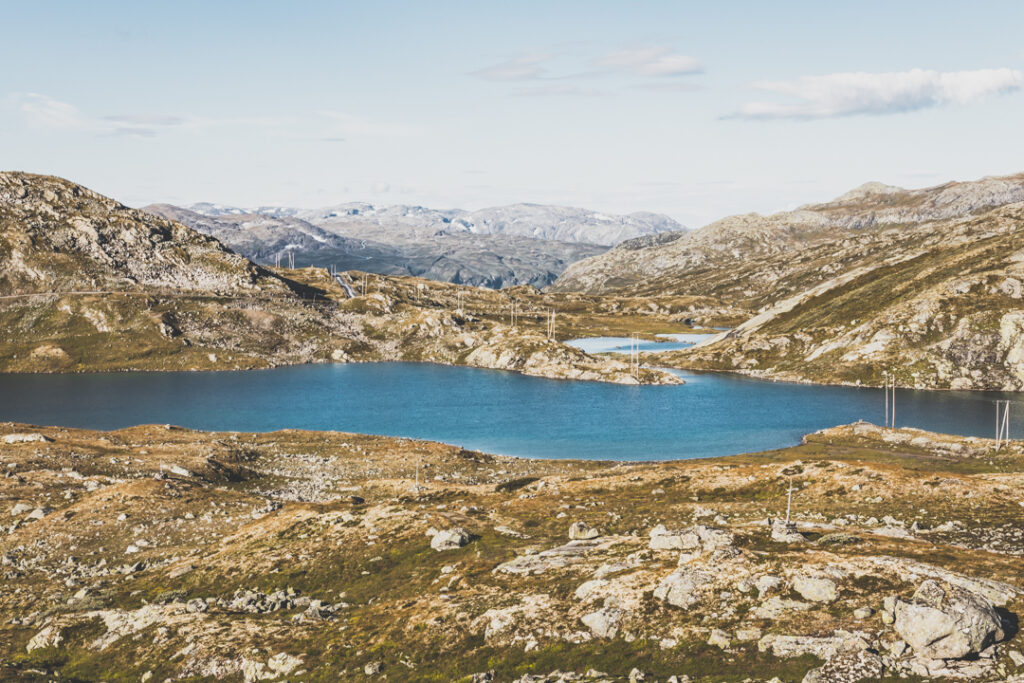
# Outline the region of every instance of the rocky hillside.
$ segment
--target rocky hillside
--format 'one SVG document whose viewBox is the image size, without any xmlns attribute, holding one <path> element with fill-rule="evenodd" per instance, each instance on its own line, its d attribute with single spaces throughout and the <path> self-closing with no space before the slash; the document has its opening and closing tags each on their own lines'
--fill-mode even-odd
<svg viewBox="0 0 1024 683">
<path fill-rule="evenodd" d="M 887 372 L 903 387 L 1024 391 L 1024 340 L 1020 320 L 1024 251 L 1024 203 L 1004 203 L 1024 198 L 1024 175 L 910 191 L 870 183 L 831 202 L 769 217 L 743 216 L 728 218 L 686 235 L 664 235 L 626 243 L 569 271 L 553 289 L 573 288 L 574 277 L 598 277 L 596 289 L 620 289 L 636 293 L 682 292 L 709 297 L 731 312 L 727 322 L 736 328 L 715 341 L 691 350 L 658 356 L 658 362 L 682 367 L 733 370 L 768 378 L 834 383 L 881 384 Z"/>
<path fill-rule="evenodd" d="M 129 289 L 140 287 L 232 293 L 257 291 L 287 294 L 292 290 L 285 281 L 226 249 L 221 243 L 174 222 L 156 218 L 58 178 L 20 173 L 0 173 L 0 292 L 8 294 L 81 290 Z"/>
<path fill-rule="evenodd" d="M 882 681 L 1024 681 L 1024 642 L 1019 623 L 1024 604 L 1024 449 L 1019 441 L 995 451 L 993 442 L 857 424 L 809 435 L 800 446 L 776 452 L 711 460 L 611 463 L 506 458 L 408 439 L 295 430 L 261 434 L 196 432 L 163 425 L 107 432 L 8 424 L 0 424 L 0 679 L 16 681 L 191 680 L 240 682 L 369 680 L 491 682 L 830 683 Z"/>
<path fill-rule="evenodd" d="M 920 190 L 907 190 L 870 182 L 827 203 L 804 206 L 797 210 L 765 216 L 751 214 L 729 217 L 688 233 L 663 235 L 624 242 L 606 253 L 574 264 L 556 282 L 552 290 L 597 293 L 682 294 L 719 295 L 729 303 L 741 304 L 772 293 L 774 280 L 794 253 L 823 244 L 834 244 L 839 248 L 866 229 L 912 225 L 978 214 L 999 206 L 1024 201 L 1024 174 L 997 178 L 986 178 L 975 182 L 951 183 Z M 744 271 L 738 280 L 733 277 L 737 267 Z"/>
<path fill-rule="evenodd" d="M 215 240 L 176 222 L 132 209 L 59 178 L 4 172 L 0 182 L 0 371 L 188 370 L 258 368 L 288 363 L 411 360 L 499 368 L 543 376 L 635 383 L 676 383 L 675 376 L 647 368 L 635 373 L 622 361 L 593 357 L 547 337 L 543 330 L 548 309 L 587 308 L 580 301 L 550 299 L 530 287 L 497 292 L 409 278 L 392 278 L 345 273 L 338 282 L 324 269 L 273 270 L 255 265 Z M 653 318 L 672 331 L 668 308 L 638 310 L 638 304 L 625 300 L 607 303 L 617 311 L 610 322 L 595 304 L 593 324 L 580 315 L 560 318 L 562 334 L 577 333 Z M 507 314 L 514 301 L 520 313 L 518 324 L 508 325 Z"/>
<path fill-rule="evenodd" d="M 144 207 L 145 211 L 182 223 L 200 232 L 213 236 L 240 254 L 262 264 L 289 263 L 289 253 L 296 267 L 316 266 L 393 275 L 404 275 L 468 285 L 495 288 L 525 284 L 546 288 L 571 263 L 603 252 L 606 248 L 595 244 L 538 239 L 510 234 L 476 234 L 442 222 L 440 227 L 428 220 L 400 222 L 405 216 L 396 216 L 394 224 L 383 223 L 391 214 L 362 219 L 358 213 L 336 221 L 330 211 L 303 219 L 282 209 L 248 213 L 202 206 L 210 215 L 164 204 Z"/>
<path fill-rule="evenodd" d="M 974 217 L 874 230 L 836 243 L 803 250 L 775 284 L 776 300 L 716 341 L 684 354 L 673 354 L 664 362 L 741 371 L 766 377 L 831 382 L 882 384 L 884 372 L 894 375 L 902 387 L 1024 391 L 1024 204 L 1013 204 Z"/>
</svg>

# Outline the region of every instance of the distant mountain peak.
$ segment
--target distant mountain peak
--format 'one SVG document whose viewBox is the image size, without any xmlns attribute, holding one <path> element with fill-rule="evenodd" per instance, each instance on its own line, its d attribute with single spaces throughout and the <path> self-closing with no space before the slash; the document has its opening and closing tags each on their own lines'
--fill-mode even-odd
<svg viewBox="0 0 1024 683">
<path fill-rule="evenodd" d="M 843 203 L 861 199 L 872 196 L 903 193 L 907 191 L 903 188 L 874 181 L 869 181 L 845 193 L 834 199 L 831 203 Z"/>
</svg>

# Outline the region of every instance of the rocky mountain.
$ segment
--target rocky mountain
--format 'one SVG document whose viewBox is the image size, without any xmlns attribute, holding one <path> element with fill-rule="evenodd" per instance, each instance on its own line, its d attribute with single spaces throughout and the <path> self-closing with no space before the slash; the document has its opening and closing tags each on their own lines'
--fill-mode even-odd
<svg viewBox="0 0 1024 683">
<path fill-rule="evenodd" d="M 430 235 L 441 231 L 480 234 L 501 234 L 547 240 L 610 246 L 631 238 L 685 229 L 679 223 L 664 215 L 647 212 L 618 215 L 571 207 L 522 203 L 470 211 L 458 209 L 440 210 L 408 205 L 376 205 L 359 202 L 352 202 L 311 210 L 282 207 L 265 207 L 246 209 L 209 203 L 199 203 L 188 207 L 191 211 L 214 217 L 255 214 L 279 218 L 296 217 L 319 226 L 329 225 L 337 234 L 347 234 L 347 230 L 360 231 L 370 226 L 381 228 L 417 228 L 423 230 L 419 235 Z"/>
<path fill-rule="evenodd" d="M 694 294 L 719 296 L 731 303 L 763 305 L 762 297 L 772 297 L 776 281 L 794 253 L 823 244 L 841 245 L 844 239 L 856 238 L 858 232 L 887 226 L 910 225 L 977 214 L 995 207 L 1024 200 L 1024 174 L 966 182 L 955 182 L 918 190 L 908 190 L 870 182 L 829 202 L 804 206 L 796 210 L 766 216 L 747 214 L 725 218 L 693 231 L 681 234 L 665 234 L 623 242 L 604 254 L 572 264 L 553 286 L 553 291 L 582 291 L 591 293 Z"/>
<path fill-rule="evenodd" d="M 550 377 L 633 383 L 678 383 L 674 376 L 659 370 L 634 371 L 621 360 L 593 357 L 547 336 L 545 318 L 556 303 L 529 286 L 497 292 L 408 277 L 369 276 L 365 271 L 332 277 L 325 268 L 273 269 L 256 265 L 211 237 L 171 220 L 128 207 L 63 179 L 20 173 L 0 173 L 0 371 L 52 372 L 114 370 L 240 369 L 313 362 L 409 360 L 488 367 Z M 335 239 L 298 219 L 284 217 L 255 230 L 286 230 L 285 239 Z M 507 325 L 507 313 L 513 301 L 520 312 L 518 325 Z M 568 332 L 572 316 L 561 318 L 562 330 Z M 217 229 L 233 230 L 229 222 L 218 222 Z M 603 330 L 610 322 L 606 315 L 598 323 Z M 556 304 L 565 312 L 567 301 Z"/>
<path fill-rule="evenodd" d="M 678 223 L 663 215 L 642 212 L 621 216 L 568 207 L 522 204 L 471 211 L 434 209 L 404 205 L 383 206 L 354 202 L 311 210 L 280 207 L 240 208 L 208 203 L 196 204 L 186 209 L 163 204 L 147 206 L 145 210 L 176 220 L 213 236 L 256 262 L 268 264 L 291 251 L 297 265 L 327 265 L 391 275 L 408 275 L 490 288 L 527 284 L 542 288 L 552 284 L 570 263 L 602 253 L 609 246 L 627 239 L 683 229 Z"/>
<path fill-rule="evenodd" d="M 393 275 L 407 275 L 474 286 L 496 288 L 525 284 L 541 287 L 549 285 L 572 262 L 604 251 L 605 247 L 592 244 L 537 239 L 510 234 L 478 234 L 449 227 L 437 228 L 434 219 L 418 220 L 415 213 L 401 214 L 395 211 L 366 220 L 347 214 L 339 220 L 331 210 L 317 214 L 271 210 L 249 213 L 223 208 L 206 208 L 213 216 L 165 204 L 146 206 L 145 211 L 186 224 L 196 230 L 213 236 L 246 257 L 263 264 L 288 263 L 290 253 L 296 267 L 317 266 Z"/>
<path fill-rule="evenodd" d="M 271 291 L 283 293 L 290 292 L 287 282 L 224 247 L 220 242 L 175 223 L 123 205 L 84 188 L 56 178 L 19 173 L 0 173 L 0 291 L 7 293 L 56 292 L 86 289 L 167 288 L 221 292 Z"/>
</svg>

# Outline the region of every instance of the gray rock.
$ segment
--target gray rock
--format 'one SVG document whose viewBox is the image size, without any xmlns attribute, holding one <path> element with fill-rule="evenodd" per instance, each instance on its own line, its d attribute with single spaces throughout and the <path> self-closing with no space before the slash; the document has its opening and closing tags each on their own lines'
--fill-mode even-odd
<svg viewBox="0 0 1024 683">
<path fill-rule="evenodd" d="M 600 610 L 583 616 L 580 621 L 589 628 L 594 635 L 601 638 L 614 638 L 618 633 L 624 612 L 615 608 L 607 607 Z"/>
<path fill-rule="evenodd" d="M 382 672 L 384 667 L 383 662 L 377 661 L 368 663 L 364 667 L 364 673 L 369 676 L 378 674 Z"/>
<path fill-rule="evenodd" d="M 575 522 L 569 526 L 569 536 L 570 540 L 589 540 L 598 538 L 601 534 L 599 530 L 583 522 Z"/>
<path fill-rule="evenodd" d="M 797 531 L 795 523 L 791 522 L 787 523 L 784 519 L 777 518 L 772 521 L 771 528 L 771 539 L 777 542 L 790 543 L 800 543 L 806 540 L 804 536 Z"/>
<path fill-rule="evenodd" d="M 824 578 L 801 575 L 794 576 L 792 582 L 793 589 L 805 599 L 814 602 L 834 602 L 837 598 L 837 589 L 836 585 L 832 580 Z"/>
<path fill-rule="evenodd" d="M 781 578 L 773 575 L 764 575 L 759 577 L 755 582 L 755 585 L 760 595 L 764 595 L 781 587 L 783 583 Z"/>
<path fill-rule="evenodd" d="M 19 516 L 23 514 L 32 510 L 32 506 L 25 503 L 17 503 L 10 511 L 10 516 Z"/>
<path fill-rule="evenodd" d="M 471 538 L 470 534 L 464 529 L 460 527 L 439 531 L 432 538 L 430 544 L 432 548 L 438 552 L 457 549 L 466 545 L 470 542 Z"/>
<path fill-rule="evenodd" d="M 958 659 L 980 652 L 994 642 L 1002 640 L 1005 636 L 1001 619 L 993 606 L 981 596 L 955 586 L 942 586 L 934 580 L 926 580 L 921 584 L 910 602 L 896 601 L 894 627 L 896 631 L 918 654 L 931 659 Z"/>
<path fill-rule="evenodd" d="M 838 654 L 830 659 L 822 666 L 807 672 L 801 683 L 854 683 L 879 679 L 885 671 L 882 659 L 878 654 L 865 650 L 850 650 Z"/>
<path fill-rule="evenodd" d="M 723 650 L 727 649 L 731 643 L 731 638 L 727 632 L 716 628 L 711 631 L 708 641 L 707 641 L 709 645 L 716 646 Z"/>
<path fill-rule="evenodd" d="M 710 588 L 714 582 L 713 575 L 703 570 L 687 568 L 680 568 L 663 579 L 655 589 L 653 593 L 654 598 L 685 609 L 691 607 L 699 602 L 704 591 Z"/>
</svg>

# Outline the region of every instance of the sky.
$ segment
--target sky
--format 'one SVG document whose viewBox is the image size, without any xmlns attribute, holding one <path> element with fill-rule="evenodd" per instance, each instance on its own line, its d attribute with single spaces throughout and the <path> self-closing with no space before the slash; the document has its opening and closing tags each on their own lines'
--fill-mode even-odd
<svg viewBox="0 0 1024 683">
<path fill-rule="evenodd" d="M 131 205 L 209 201 L 238 206 L 282 205 L 311 208 L 349 201 L 472 209 L 519 202 L 563 204 L 616 213 L 662 212 L 693 228 L 734 213 L 767 213 L 829 199 L 870 180 L 912 188 L 1024 171 L 1024 71 L 1024 3 L 983 1 L 734 2 L 470 1 L 264 2 L 0 1 L 0 169 L 60 175 Z"/>
</svg>

